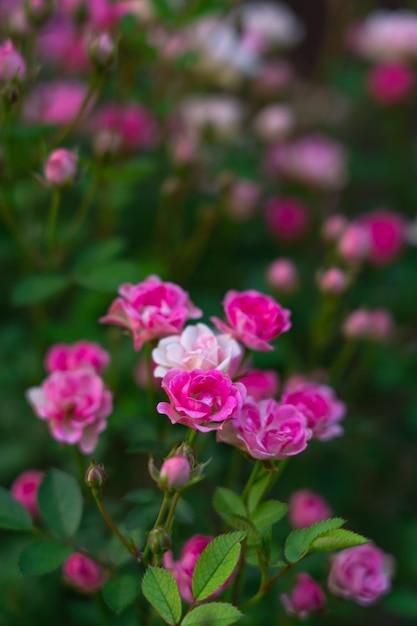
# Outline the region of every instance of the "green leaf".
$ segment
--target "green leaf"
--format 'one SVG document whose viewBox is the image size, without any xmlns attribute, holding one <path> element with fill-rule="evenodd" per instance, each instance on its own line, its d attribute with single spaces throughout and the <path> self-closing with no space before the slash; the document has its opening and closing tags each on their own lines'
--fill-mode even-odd
<svg viewBox="0 0 417 626">
<path fill-rule="evenodd" d="M 90 268 L 109 261 L 113 259 L 123 252 L 126 246 L 126 241 L 119 237 L 115 237 L 97 242 L 89 246 L 79 254 L 76 263 L 77 270 L 80 269 Z"/>
<path fill-rule="evenodd" d="M 33 526 L 32 523 L 32 519 L 28 511 L 16 500 L 15 500 L 7 489 L 0 487 L 0 528 L 11 530 L 22 531 L 30 530 Z"/>
<path fill-rule="evenodd" d="M 23 575 L 42 575 L 53 571 L 60 567 L 64 562 L 74 551 L 72 547 L 45 540 L 41 540 L 31 544 L 24 549 L 19 558 L 19 569 Z"/>
<path fill-rule="evenodd" d="M 198 559 L 193 573 L 192 584 L 193 595 L 196 601 L 204 600 L 225 583 L 235 568 L 238 562 L 241 548 L 239 542 L 243 540 L 245 536 L 245 532 L 236 532 L 218 536 L 208 544 Z"/>
<path fill-rule="evenodd" d="M 345 520 L 341 518 L 332 518 L 317 523 L 305 529 L 299 529 L 291 532 L 286 541 L 284 550 L 285 556 L 288 562 L 297 562 L 307 554 L 311 546 L 316 539 L 332 531 L 341 527 L 345 522 Z"/>
<path fill-rule="evenodd" d="M 121 575 L 123 576 L 114 577 L 106 583 L 102 590 L 102 594 L 105 601 L 110 608 L 117 613 L 119 613 L 129 606 L 138 596 L 140 591 L 139 581 L 135 577 L 128 575 Z"/>
<path fill-rule="evenodd" d="M 111 293 L 115 292 L 122 282 L 137 282 L 140 278 L 140 272 L 138 266 L 134 263 L 127 261 L 110 261 L 93 267 L 79 271 L 74 274 L 74 281 L 78 284 L 86 288 L 105 293 Z"/>
<path fill-rule="evenodd" d="M 69 281 L 67 277 L 57 274 L 34 274 L 18 282 L 13 291 L 11 299 L 13 304 L 18 306 L 22 306 L 40 303 L 64 291 L 69 285 Z"/>
<path fill-rule="evenodd" d="M 219 515 L 224 518 L 230 515 L 234 515 L 237 514 L 246 518 L 247 514 L 245 506 L 239 495 L 229 489 L 220 487 L 216 489 L 213 500 L 213 504 L 214 508 Z"/>
<path fill-rule="evenodd" d="M 249 518 L 237 514 L 233 515 L 224 516 L 224 519 L 229 525 L 238 530 L 243 531 L 247 534 L 249 538 L 257 542 L 261 542 L 261 536 L 257 529 Z"/>
<path fill-rule="evenodd" d="M 242 613 L 234 606 L 228 603 L 216 602 L 203 604 L 195 608 L 186 615 L 181 623 L 181 626 L 228 626 L 234 623 L 242 617 Z"/>
<path fill-rule="evenodd" d="M 138 181 L 153 172 L 155 168 L 155 163 L 151 159 L 141 158 L 137 158 L 119 166 L 113 166 L 105 170 L 105 176 L 107 180 L 131 180 Z"/>
<path fill-rule="evenodd" d="M 262 478 L 253 485 L 249 492 L 247 503 L 249 513 L 251 514 L 257 507 L 266 489 L 270 479 L 270 473 L 267 473 L 262 476 Z"/>
<path fill-rule="evenodd" d="M 383 606 L 391 612 L 402 617 L 412 619 L 417 619 L 417 592 L 414 590 L 403 588 L 397 588 L 392 591 L 387 598 L 383 599 Z"/>
<path fill-rule="evenodd" d="M 310 547 L 310 551 L 318 552 L 341 549 L 347 548 L 367 543 L 370 541 L 366 537 L 345 529 L 335 529 L 337 530 L 329 531 L 323 536 L 316 538 L 312 543 Z"/>
<path fill-rule="evenodd" d="M 45 522 L 53 534 L 62 539 L 67 539 L 72 537 L 76 532 L 81 520 L 83 505 L 82 493 L 75 478 L 57 469 L 51 469 L 46 475 L 39 488 L 38 495 L 38 501 L 41 514 Z"/>
<path fill-rule="evenodd" d="M 257 508 L 251 516 L 251 520 L 259 531 L 262 531 L 276 523 L 283 518 L 287 511 L 287 505 L 279 501 L 270 500 L 263 503 Z"/>
<path fill-rule="evenodd" d="M 142 589 L 143 593 L 147 599 L 164 621 L 173 626 L 180 621 L 182 611 L 181 600 L 176 582 L 170 573 L 166 569 L 155 567 L 149 567 L 144 576 L 142 582 Z"/>
</svg>

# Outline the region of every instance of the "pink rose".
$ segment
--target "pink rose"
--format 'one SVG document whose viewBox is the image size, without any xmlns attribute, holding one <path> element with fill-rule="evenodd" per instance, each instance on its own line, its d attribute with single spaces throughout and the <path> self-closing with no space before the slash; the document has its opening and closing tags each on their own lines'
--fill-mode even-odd
<svg viewBox="0 0 417 626">
<path fill-rule="evenodd" d="M 346 408 L 345 404 L 336 397 L 334 391 L 331 387 L 324 385 L 320 385 L 313 382 L 305 381 L 289 386 L 282 398 L 283 403 L 295 406 L 306 417 L 308 425 L 312 433 L 312 437 L 322 441 L 326 441 L 343 434 L 343 430 L 339 423 L 345 416 Z"/>
<path fill-rule="evenodd" d="M 360 220 L 360 224 L 365 228 L 368 234 L 369 242 L 369 260 L 376 265 L 383 265 L 392 262 L 400 253 L 404 245 L 405 239 L 405 220 L 401 215 L 387 209 L 380 209 L 363 216 Z"/>
<path fill-rule="evenodd" d="M 306 528 L 316 523 L 330 518 L 332 513 L 331 509 L 324 498 L 308 490 L 300 490 L 293 493 L 290 498 L 288 505 L 288 515 L 291 526 L 296 529 Z"/>
<path fill-rule="evenodd" d="M 369 339 L 375 341 L 384 341 L 390 338 L 394 330 L 394 321 L 390 312 L 386 309 L 380 308 L 373 311 L 369 311 L 365 309 L 358 309 L 350 313 L 343 324 L 343 331 L 346 337 L 354 339 Z"/>
<path fill-rule="evenodd" d="M 415 81 L 413 70 L 406 65 L 396 64 L 380 64 L 371 68 L 366 77 L 366 81 L 368 89 L 374 100 L 383 105 L 392 105 L 403 102 L 409 96 L 413 89 Z"/>
<path fill-rule="evenodd" d="M 11 40 L 7 40 L 2 44 L 0 44 L 0 82 L 8 82 L 17 79 L 23 79 L 26 74 L 26 65 L 24 60 L 17 50 L 15 48 Z"/>
<path fill-rule="evenodd" d="M 161 468 L 159 476 L 159 484 L 161 488 L 170 490 L 175 489 L 180 489 L 186 485 L 190 478 L 191 472 L 191 467 L 188 458 L 181 456 L 174 456 L 165 460 Z"/>
<path fill-rule="evenodd" d="M 241 407 L 246 396 L 246 389 L 242 383 L 233 383 L 228 375 L 218 370 L 210 370 L 206 372 L 199 370 L 193 370 L 189 372 L 177 369 L 170 369 L 163 379 L 162 387 L 168 396 L 170 403 L 160 402 L 157 406 L 158 413 L 167 415 L 173 424 L 179 423 L 202 432 L 221 429 L 225 421 L 229 419 Z"/>
<path fill-rule="evenodd" d="M 240 382 L 245 385 L 248 395 L 257 401 L 273 397 L 277 395 L 280 384 L 279 374 L 273 370 L 269 370 L 251 369 L 247 374 L 240 379 Z"/>
<path fill-rule="evenodd" d="M 326 601 L 325 595 L 320 585 L 308 574 L 303 572 L 297 575 L 297 581 L 290 594 L 282 594 L 280 598 L 287 614 L 291 616 L 296 616 L 302 619 L 307 619 L 310 613 L 319 611 L 324 608 Z"/>
<path fill-rule="evenodd" d="M 118 140 L 121 149 L 131 152 L 140 149 L 148 149 L 155 145 L 157 137 L 157 130 L 156 121 L 148 110 L 141 105 L 132 103 L 125 105 L 109 104 L 96 112 L 91 122 L 91 130 L 95 133 L 101 133 L 105 131 L 114 135 Z"/>
<path fill-rule="evenodd" d="M 223 332 L 229 333 L 250 349 L 261 351 L 269 351 L 274 349 L 268 342 L 276 338 L 281 334 L 289 330 L 291 326 L 289 319 L 291 314 L 289 310 L 282 308 L 272 297 L 264 295 L 254 290 L 239 292 L 231 290 L 225 295 L 224 304 L 227 324 L 215 317 L 211 318 L 216 327 Z"/>
<path fill-rule="evenodd" d="M 40 387 L 31 387 L 26 393 L 26 397 L 39 418 L 47 421 L 52 437 L 58 441 L 70 444 L 77 444 L 84 454 L 89 454 L 95 449 L 99 435 L 107 426 L 106 420 L 112 410 L 112 394 L 105 386 L 103 380 L 96 374 L 88 369 L 79 369 L 70 371 L 55 371 L 44 381 Z"/>
<path fill-rule="evenodd" d="M 10 491 L 13 497 L 28 510 L 32 517 L 37 517 L 39 513 L 37 498 L 38 489 L 43 478 L 44 474 L 42 471 L 36 470 L 27 470 L 18 476 L 14 481 L 10 488 Z"/>
<path fill-rule="evenodd" d="M 77 155 L 63 148 L 55 149 L 49 156 L 44 167 L 45 180 L 53 186 L 61 187 L 72 182 L 76 174 L 78 157 Z"/>
<path fill-rule="evenodd" d="M 355 263 L 362 261 L 368 257 L 371 243 L 368 229 L 362 224 L 355 222 L 346 227 L 341 236 L 338 242 L 338 251 L 341 257 L 348 263 Z"/>
<path fill-rule="evenodd" d="M 349 281 L 347 273 L 336 266 L 319 273 L 318 278 L 318 285 L 321 291 L 324 293 L 336 296 L 344 293 L 348 287 Z"/>
<path fill-rule="evenodd" d="M 307 231 L 309 224 L 309 216 L 307 206 L 295 198 L 289 197 L 273 197 L 268 200 L 265 206 L 265 218 L 268 231 L 274 238 L 284 241 L 293 241 L 302 237 Z"/>
<path fill-rule="evenodd" d="M 187 370 L 199 369 L 205 371 L 216 369 L 227 372 L 232 378 L 236 373 L 243 355 L 242 347 L 229 335 L 225 334 L 217 335 L 205 324 L 200 323 L 193 326 L 187 326 L 181 335 L 174 335 L 161 339 L 152 353 L 153 360 L 157 365 L 153 376 L 162 378 L 172 368 Z"/>
<path fill-rule="evenodd" d="M 371 544 L 367 544 L 346 549 L 333 556 L 328 581 L 328 586 L 331 592 L 337 596 L 347 599 L 351 599 L 362 606 L 370 606 L 389 591 L 391 586 L 390 575 L 392 568 L 392 561 L 382 550 Z"/>
<path fill-rule="evenodd" d="M 63 576 L 66 581 L 77 588 L 81 591 L 87 593 L 91 593 L 96 591 L 102 587 L 108 577 L 108 573 L 104 570 L 102 566 L 88 557 L 81 553 L 75 552 L 67 559 L 63 565 Z"/>
<path fill-rule="evenodd" d="M 54 81 L 56 82 L 45 83 L 39 82 L 28 96 L 25 101 L 23 109 L 23 116 L 26 121 L 33 124 L 44 124 L 61 126 L 65 126 L 71 123 L 76 117 L 81 107 L 87 92 L 87 86 L 83 83 L 72 81 Z"/>
<path fill-rule="evenodd" d="M 237 411 L 229 422 L 225 424 L 224 428 L 217 433 L 217 441 L 231 444 L 250 454 L 253 458 L 277 460 L 298 454 L 307 447 L 307 442 L 311 436 L 311 432 L 307 425 L 305 417 L 294 406 L 281 404 L 271 399 L 258 402 L 248 397 L 241 410 Z"/>
<path fill-rule="evenodd" d="M 119 289 L 120 297 L 113 302 L 107 314 L 100 319 L 101 323 L 113 324 L 129 329 L 133 336 L 135 350 L 139 351 L 145 342 L 181 332 L 187 319 L 193 319 L 201 317 L 202 313 L 191 301 L 187 293 L 176 284 L 169 282 L 163 282 L 156 276 L 151 275 L 141 283 L 134 285 L 127 283 L 122 285 Z"/>
<path fill-rule="evenodd" d="M 102 373 L 107 366 L 110 360 L 110 356 L 108 352 L 102 348 L 99 344 L 85 340 L 81 340 L 71 345 L 67 344 L 56 344 L 49 348 L 45 358 L 45 369 L 50 373 L 57 371 L 64 371 L 73 370 L 81 368 L 91 368 L 94 372 L 98 374 Z"/>
</svg>

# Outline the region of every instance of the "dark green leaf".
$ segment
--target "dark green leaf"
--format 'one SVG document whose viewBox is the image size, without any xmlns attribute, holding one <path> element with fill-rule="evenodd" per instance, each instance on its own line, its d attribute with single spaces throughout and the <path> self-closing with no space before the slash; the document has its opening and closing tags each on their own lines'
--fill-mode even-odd
<svg viewBox="0 0 417 626">
<path fill-rule="evenodd" d="M 393 613 L 399 616 L 410 619 L 417 620 L 417 591 L 403 588 L 397 588 L 392 591 L 387 598 L 383 599 L 383 606 Z"/>
<path fill-rule="evenodd" d="M 276 523 L 283 518 L 287 511 L 287 505 L 281 502 L 272 500 L 261 503 L 251 515 L 251 520 L 259 531 L 262 531 Z"/>
<path fill-rule="evenodd" d="M 22 531 L 30 530 L 32 527 L 32 519 L 28 511 L 17 501 L 12 497 L 9 491 L 2 487 L 0 487 L 0 528 L 11 530 Z"/>
<path fill-rule="evenodd" d="M 120 166 L 110 168 L 105 171 L 105 177 L 109 180 L 124 180 L 122 181 L 131 180 L 138 181 L 153 172 L 155 168 L 155 163 L 149 159 L 141 158 L 140 159 L 132 160 Z"/>
<path fill-rule="evenodd" d="M 23 575 L 42 575 L 55 570 L 61 566 L 64 562 L 74 551 L 72 547 L 62 545 L 51 541 L 42 540 L 31 544 L 24 549 L 19 558 L 19 569 Z"/>
<path fill-rule="evenodd" d="M 140 279 L 140 272 L 138 266 L 134 263 L 127 261 L 111 261 L 78 272 L 74 274 L 74 281 L 78 284 L 86 288 L 105 293 L 114 293 L 120 285 L 125 282 L 138 282 Z"/>
<path fill-rule="evenodd" d="M 46 475 L 41 484 L 38 493 L 38 501 L 41 514 L 45 522 L 53 534 L 60 538 L 65 539 L 71 538 L 77 530 L 81 520 L 83 505 L 82 494 L 77 482 L 72 476 L 56 469 L 51 469 Z"/>
<path fill-rule="evenodd" d="M 173 626 L 180 621 L 182 609 L 181 604 L 181 600 L 178 589 L 177 583 L 169 572 L 163 568 L 149 567 L 144 576 L 142 582 L 142 589 L 143 593 L 147 599 L 164 621 Z"/>
<path fill-rule="evenodd" d="M 132 603 L 138 596 L 140 591 L 140 587 L 139 580 L 133 576 L 125 575 L 115 577 L 108 581 L 102 589 L 102 593 L 105 601 L 110 608 L 117 613 L 119 613 Z"/>
<path fill-rule="evenodd" d="M 13 304 L 20 306 L 35 304 L 45 301 L 54 296 L 64 291 L 69 285 L 69 281 L 67 277 L 57 274 L 34 274 L 17 283 L 12 293 L 12 300 Z"/>
<path fill-rule="evenodd" d="M 245 517 L 247 514 L 245 506 L 238 494 L 229 489 L 220 487 L 216 489 L 213 500 L 213 505 L 217 513 L 223 518 L 235 514 Z"/>
<path fill-rule="evenodd" d="M 242 617 L 242 613 L 234 606 L 228 603 L 216 602 L 212 602 L 198 606 L 185 616 L 180 626 L 228 626 L 234 623 Z"/>
<path fill-rule="evenodd" d="M 249 513 L 252 513 L 258 505 L 266 489 L 270 479 L 270 473 L 266 473 L 261 479 L 254 484 L 250 490 L 247 503 Z"/>
</svg>

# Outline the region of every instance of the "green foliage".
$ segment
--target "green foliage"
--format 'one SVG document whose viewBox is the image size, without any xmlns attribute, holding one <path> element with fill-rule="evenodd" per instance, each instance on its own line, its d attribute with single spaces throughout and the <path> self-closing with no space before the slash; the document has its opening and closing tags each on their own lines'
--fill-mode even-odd
<svg viewBox="0 0 417 626">
<path fill-rule="evenodd" d="M 265 473 L 252 487 L 249 492 L 248 496 L 247 507 L 250 514 L 254 511 L 263 495 L 266 489 L 270 479 L 269 473 Z"/>
<path fill-rule="evenodd" d="M 25 306 L 37 304 L 48 300 L 60 294 L 67 289 L 70 283 L 68 278 L 60 274 L 34 274 L 23 279 L 17 283 L 12 293 L 12 303 L 18 306 Z"/>
<path fill-rule="evenodd" d="M 291 563 L 296 562 L 303 558 L 309 551 L 316 540 L 321 537 L 324 537 L 336 529 L 340 528 L 346 522 L 341 518 L 333 518 L 314 524 L 306 529 L 299 529 L 292 531 L 286 540 L 284 549 L 285 557 Z"/>
<path fill-rule="evenodd" d="M 229 489 L 221 487 L 218 487 L 215 492 L 213 500 L 213 505 L 216 511 L 221 517 L 227 521 L 228 517 L 231 516 L 237 515 L 245 517 L 247 513 L 246 508 L 241 498 L 233 491 Z"/>
<path fill-rule="evenodd" d="M 140 272 L 136 264 L 129 261 L 116 260 L 102 263 L 98 265 L 85 268 L 75 273 L 73 278 L 76 283 L 83 287 L 104 293 L 115 293 L 122 282 L 138 282 L 140 279 Z"/>
<path fill-rule="evenodd" d="M 388 596 L 384 599 L 383 606 L 396 615 L 413 620 L 417 620 L 417 593 L 414 589 L 400 588 L 394 588 Z"/>
<path fill-rule="evenodd" d="M 24 549 L 19 558 L 19 568 L 22 574 L 27 576 L 42 575 L 53 571 L 59 568 L 64 562 L 74 551 L 72 547 L 60 544 L 52 541 L 45 540 L 41 540 L 31 544 Z"/>
<path fill-rule="evenodd" d="M 166 569 L 155 567 L 148 567 L 142 581 L 142 592 L 153 607 L 165 622 L 173 626 L 180 621 L 182 612 L 181 601 L 177 584 L 171 574 Z"/>
<path fill-rule="evenodd" d="M 254 510 L 250 517 L 251 520 L 259 532 L 262 532 L 281 520 L 285 515 L 288 508 L 286 504 L 278 501 L 271 500 L 262 503 Z"/>
<path fill-rule="evenodd" d="M 24 507 L 12 497 L 9 491 L 2 487 L 0 487 L 0 528 L 11 530 L 22 531 L 30 530 L 32 527 L 32 519 L 26 508 Z"/>
<path fill-rule="evenodd" d="M 328 531 L 325 535 L 317 537 L 310 545 L 310 550 L 316 552 L 335 550 L 347 548 L 367 543 L 370 541 L 366 537 L 345 529 L 335 529 L 337 530 Z"/>
<path fill-rule="evenodd" d="M 236 607 L 228 603 L 216 602 L 212 602 L 203 604 L 195 608 L 187 614 L 181 622 L 181 626 L 228 626 L 239 620 L 242 614 Z"/>
<path fill-rule="evenodd" d="M 117 613 L 121 612 L 134 602 L 140 592 L 139 578 L 131 575 L 120 575 L 111 578 L 103 587 L 102 592 L 105 601 L 110 608 Z"/>
<path fill-rule="evenodd" d="M 57 537 L 61 539 L 69 539 L 76 533 L 81 520 L 83 507 L 83 500 L 81 491 L 76 480 L 72 476 L 57 469 L 51 469 L 46 474 L 40 486 L 38 493 L 38 500 L 41 516 L 52 533 Z"/>
</svg>

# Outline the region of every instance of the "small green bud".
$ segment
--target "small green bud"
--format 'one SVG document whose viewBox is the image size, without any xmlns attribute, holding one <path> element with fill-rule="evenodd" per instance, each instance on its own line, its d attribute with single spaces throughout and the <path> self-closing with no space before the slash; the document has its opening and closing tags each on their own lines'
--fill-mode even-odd
<svg viewBox="0 0 417 626">
<path fill-rule="evenodd" d="M 107 475 L 104 468 L 104 465 L 102 464 L 97 465 L 94 458 L 87 469 L 85 476 L 85 483 L 92 489 L 98 490 L 103 487 L 107 480 Z"/>
<path fill-rule="evenodd" d="M 150 532 L 148 540 L 149 545 L 152 552 L 155 556 L 160 556 L 170 549 L 172 544 L 170 536 L 167 531 L 163 528 L 155 528 Z"/>
</svg>

